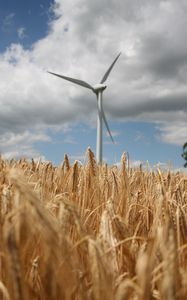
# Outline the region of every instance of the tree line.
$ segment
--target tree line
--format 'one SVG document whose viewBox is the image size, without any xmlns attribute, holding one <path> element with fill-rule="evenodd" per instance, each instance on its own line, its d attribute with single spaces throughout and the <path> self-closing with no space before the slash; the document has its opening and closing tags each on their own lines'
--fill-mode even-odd
<svg viewBox="0 0 187 300">
<path fill-rule="evenodd" d="M 186 162 L 185 161 L 184 167 L 187 168 L 187 141 L 183 146 L 183 151 L 182 156 Z"/>
</svg>

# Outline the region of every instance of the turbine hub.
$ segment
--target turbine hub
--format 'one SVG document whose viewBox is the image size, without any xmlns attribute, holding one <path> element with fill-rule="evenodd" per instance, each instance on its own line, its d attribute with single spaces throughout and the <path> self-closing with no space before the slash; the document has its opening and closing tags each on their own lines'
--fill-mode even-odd
<svg viewBox="0 0 187 300">
<path fill-rule="evenodd" d="M 93 89 L 95 93 L 99 93 L 97 92 L 101 91 L 105 90 L 107 86 L 103 84 L 98 84 L 94 85 Z"/>
</svg>

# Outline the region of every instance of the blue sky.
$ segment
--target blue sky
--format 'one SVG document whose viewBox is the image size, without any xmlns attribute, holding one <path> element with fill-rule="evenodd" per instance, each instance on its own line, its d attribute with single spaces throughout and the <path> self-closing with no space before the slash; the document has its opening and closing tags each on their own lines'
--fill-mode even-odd
<svg viewBox="0 0 187 300">
<path fill-rule="evenodd" d="M 43 37 L 47 34 L 49 20 L 52 18 L 52 11 L 49 9 L 52 2 L 51 0 L 43 0 L 39 1 L 35 0 L 30 1 L 18 0 L 17 1 L 11 0 L 1 0 L 0 9 L 0 24 L 1 28 L 0 33 L 1 42 L 0 47 L 1 52 L 6 50 L 6 48 L 10 46 L 11 43 L 17 43 L 21 42 L 25 47 L 31 47 L 32 43 Z"/>
<path fill-rule="evenodd" d="M 182 167 L 184 162 L 181 156 L 182 146 L 187 139 L 186 131 L 187 121 L 187 52 L 186 33 L 185 35 L 187 6 L 185 1 L 144 1 L 114 0 L 96 1 L 76 0 L 55 0 L 28 1 L 18 0 L 2 0 L 0 4 L 0 67 L 2 71 L 0 75 L 0 152 L 7 158 L 24 156 L 38 158 L 40 156 L 57 164 L 61 162 L 66 152 L 72 159 L 84 160 L 86 150 L 89 145 L 95 152 L 96 136 L 96 119 L 97 113 L 95 96 L 88 90 L 48 75 L 47 70 L 85 80 L 91 84 L 95 84 L 103 75 L 117 54 L 122 50 L 122 54 L 111 73 L 107 83 L 107 89 L 104 95 L 104 106 L 108 122 L 116 143 L 113 145 L 104 131 L 104 160 L 110 164 L 119 162 L 124 151 L 129 153 L 132 165 L 149 162 L 151 166 L 160 163 L 164 165 L 169 163 L 176 169 Z"/>
</svg>

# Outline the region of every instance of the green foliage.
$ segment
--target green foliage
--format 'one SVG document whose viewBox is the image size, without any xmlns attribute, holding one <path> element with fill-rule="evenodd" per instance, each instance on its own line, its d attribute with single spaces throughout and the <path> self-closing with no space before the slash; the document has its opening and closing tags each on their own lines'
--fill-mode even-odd
<svg viewBox="0 0 187 300">
<path fill-rule="evenodd" d="M 183 146 L 183 150 L 182 157 L 186 160 L 186 164 L 185 162 L 184 167 L 187 167 L 187 141 Z"/>
</svg>

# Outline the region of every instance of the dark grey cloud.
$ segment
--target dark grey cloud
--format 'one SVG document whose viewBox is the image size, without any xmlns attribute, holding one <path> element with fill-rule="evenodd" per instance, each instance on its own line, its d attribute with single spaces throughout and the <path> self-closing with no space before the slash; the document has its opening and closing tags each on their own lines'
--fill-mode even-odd
<svg viewBox="0 0 187 300">
<path fill-rule="evenodd" d="M 178 94 L 159 97 L 154 97 L 146 95 L 145 94 L 145 98 L 143 98 L 138 95 L 131 95 L 130 99 L 128 99 L 128 104 L 124 101 L 120 103 L 122 105 L 117 106 L 116 103 L 110 103 L 110 107 L 109 109 L 112 114 L 110 115 L 115 115 L 115 118 L 119 117 L 123 118 L 124 117 L 131 117 L 135 116 L 142 115 L 142 113 L 165 112 L 169 113 L 170 112 L 183 111 L 187 113 L 187 102 L 186 93 L 178 93 Z M 132 104 L 134 103 L 135 105 Z M 152 120 L 155 121 L 157 120 Z"/>
<path fill-rule="evenodd" d="M 180 78 L 181 81 L 180 73 L 183 68 L 187 65 L 187 38 L 185 34 L 185 36 L 179 31 L 180 38 L 173 36 L 161 35 L 161 33 L 153 33 L 151 32 L 142 37 L 141 44 L 138 48 L 138 53 L 137 55 L 141 65 L 145 72 L 151 73 L 149 74 L 153 76 L 158 80 L 162 79 L 168 79 L 168 80 L 172 79 L 176 80 Z M 174 39 L 179 39 L 178 44 Z"/>
</svg>

